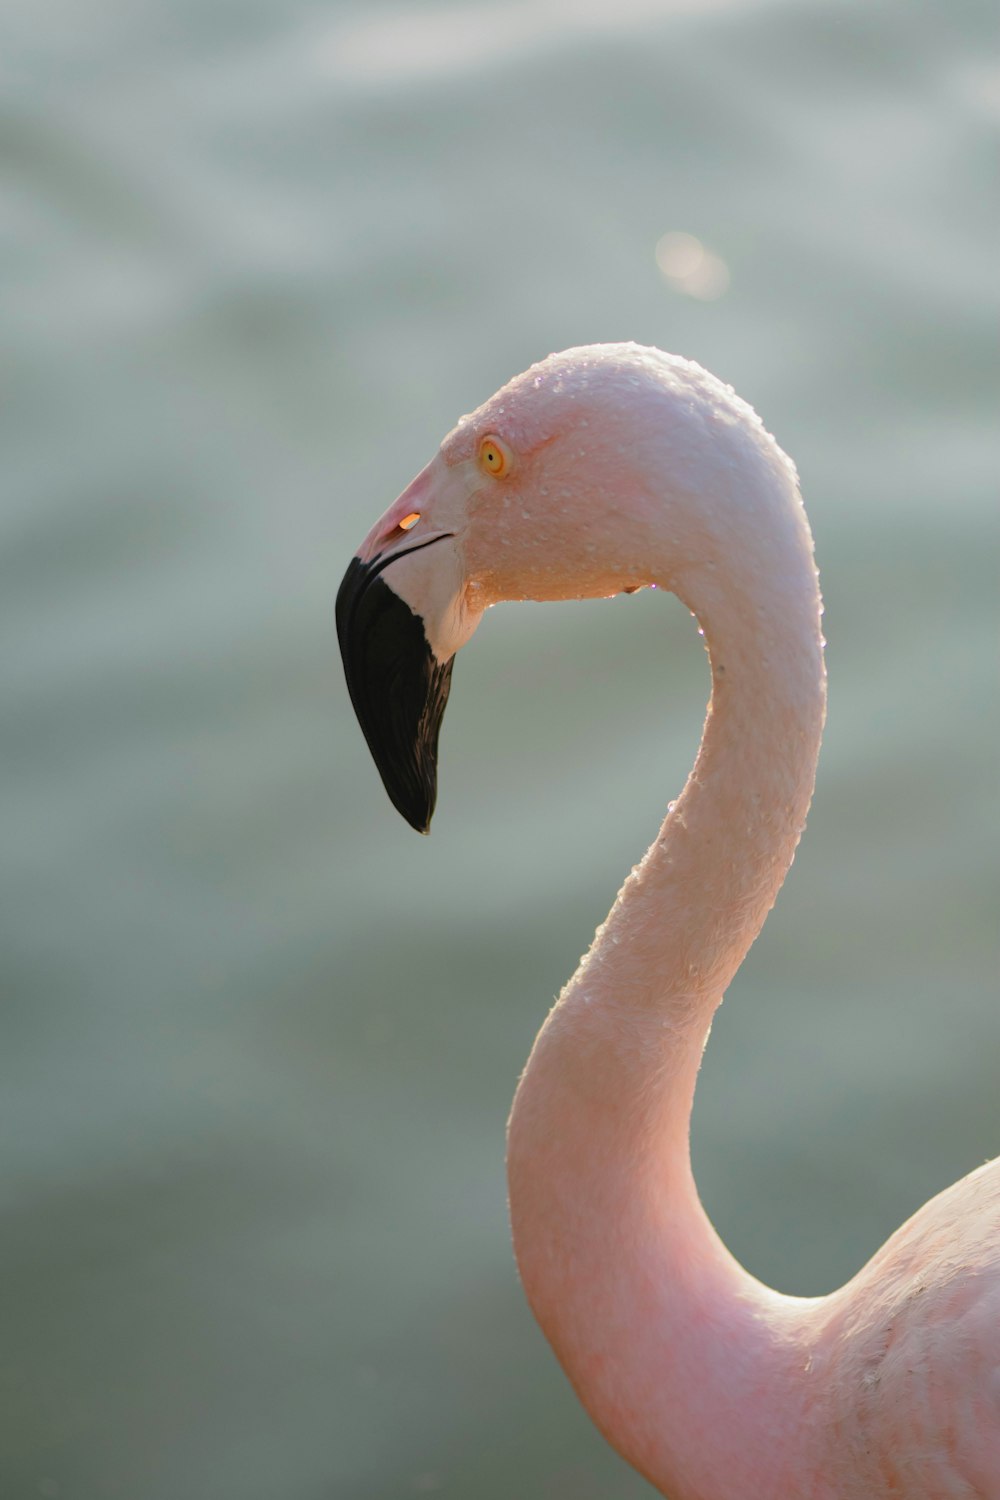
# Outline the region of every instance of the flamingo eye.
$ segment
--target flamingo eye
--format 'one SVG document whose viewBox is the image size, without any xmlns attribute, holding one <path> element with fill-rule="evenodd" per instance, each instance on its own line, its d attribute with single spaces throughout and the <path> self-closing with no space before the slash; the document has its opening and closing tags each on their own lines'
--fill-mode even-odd
<svg viewBox="0 0 1000 1500">
<path fill-rule="evenodd" d="M 408 531 L 414 527 L 421 518 L 420 512 L 412 512 L 399 521 L 398 526 L 401 531 Z"/>
<path fill-rule="evenodd" d="M 482 439 L 479 449 L 479 460 L 481 468 L 495 478 L 503 477 L 510 472 L 513 462 L 513 456 L 508 446 L 493 434 Z"/>
</svg>

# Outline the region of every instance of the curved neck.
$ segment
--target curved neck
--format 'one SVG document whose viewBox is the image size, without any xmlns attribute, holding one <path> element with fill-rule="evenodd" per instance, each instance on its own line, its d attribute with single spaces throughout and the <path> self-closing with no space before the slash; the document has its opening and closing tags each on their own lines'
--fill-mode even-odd
<svg viewBox="0 0 1000 1500">
<path fill-rule="evenodd" d="M 779 1494 L 811 1495 L 795 1456 L 806 1425 L 799 1304 L 769 1291 L 744 1272 L 723 1247 L 702 1209 L 691 1175 L 688 1132 L 696 1075 L 715 1008 L 766 917 L 794 854 L 811 798 L 825 703 L 819 595 L 808 530 L 800 507 L 769 546 L 768 566 L 727 569 L 693 565 L 661 578 L 698 616 L 710 651 L 713 685 L 702 744 L 690 777 L 642 862 L 627 879 L 606 922 L 542 1029 L 516 1095 L 509 1131 L 509 1179 L 515 1248 L 528 1299 L 586 1407 L 615 1448 L 675 1500 L 759 1500 Z"/>
</svg>

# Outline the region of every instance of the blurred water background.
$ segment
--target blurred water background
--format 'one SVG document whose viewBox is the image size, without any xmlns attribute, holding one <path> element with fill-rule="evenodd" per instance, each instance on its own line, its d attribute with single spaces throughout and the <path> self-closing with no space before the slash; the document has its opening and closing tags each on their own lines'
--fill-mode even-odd
<svg viewBox="0 0 1000 1500">
<path fill-rule="evenodd" d="M 393 1500 L 428 1493 L 468 1500 L 625 1500 L 651 1493 L 592 1432 L 522 1303 L 507 1239 L 502 1162 L 505 1111 L 535 1028 L 686 775 L 709 683 L 692 621 L 664 597 L 495 610 L 459 663 L 443 738 L 440 804 L 431 841 L 417 839 L 389 807 L 353 719 L 334 648 L 333 595 L 352 549 L 457 418 L 534 359 L 573 343 L 629 338 L 692 355 L 734 384 L 798 461 L 825 585 L 832 699 L 817 800 L 791 882 L 718 1018 L 697 1099 L 694 1154 L 703 1196 L 725 1239 L 756 1274 L 788 1291 L 823 1292 L 844 1278 L 926 1197 L 1000 1148 L 994 934 L 997 873 L 995 669 L 997 228 L 994 197 L 1000 78 L 987 0 L 487 0 L 445 4 L 13 0 L 2 19 L 3 345 L 0 687 L 3 705 L 0 1494 L 7 1500 Z"/>
</svg>

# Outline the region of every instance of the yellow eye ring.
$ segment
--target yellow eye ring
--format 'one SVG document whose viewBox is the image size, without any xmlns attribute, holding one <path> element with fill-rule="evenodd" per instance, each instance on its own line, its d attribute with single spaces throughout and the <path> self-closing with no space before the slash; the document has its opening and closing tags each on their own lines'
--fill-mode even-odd
<svg viewBox="0 0 1000 1500">
<path fill-rule="evenodd" d="M 513 455 L 505 443 L 493 434 L 482 438 L 479 448 L 479 463 L 482 470 L 495 478 L 501 478 L 509 473 L 513 464 Z"/>
</svg>

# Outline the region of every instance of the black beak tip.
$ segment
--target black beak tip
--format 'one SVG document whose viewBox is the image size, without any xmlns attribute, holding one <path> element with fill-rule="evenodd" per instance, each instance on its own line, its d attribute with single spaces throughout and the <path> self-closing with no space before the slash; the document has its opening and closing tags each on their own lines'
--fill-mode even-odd
<svg viewBox="0 0 1000 1500">
<path fill-rule="evenodd" d="M 429 835 L 434 808 L 428 805 L 425 797 L 415 801 L 405 795 L 406 789 L 391 785 L 380 765 L 379 767 L 385 787 L 394 806 L 411 828 L 422 835 Z"/>
<path fill-rule="evenodd" d="M 422 834 L 429 833 L 436 797 L 438 735 L 449 692 L 454 657 L 440 664 L 430 647 L 422 620 L 379 575 L 386 562 L 362 563 L 356 556 L 349 565 L 338 593 L 336 609 L 337 629 L 347 684 L 355 711 L 390 799 L 409 825 Z"/>
</svg>

